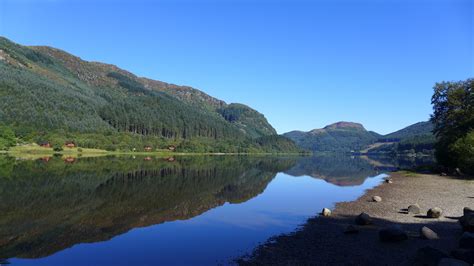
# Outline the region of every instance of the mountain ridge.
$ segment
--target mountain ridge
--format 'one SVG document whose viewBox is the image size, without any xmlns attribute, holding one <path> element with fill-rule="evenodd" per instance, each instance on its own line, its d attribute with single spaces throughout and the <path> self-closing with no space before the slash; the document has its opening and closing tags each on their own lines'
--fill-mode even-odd
<svg viewBox="0 0 474 266">
<path fill-rule="evenodd" d="M 365 149 L 370 151 L 370 146 L 374 144 L 381 144 L 373 146 L 378 148 L 382 146 L 387 147 L 384 143 L 389 143 L 391 144 L 401 142 L 421 142 L 417 139 L 425 137 L 429 139 L 433 137 L 432 130 L 432 124 L 428 121 L 415 123 L 397 131 L 383 135 L 379 134 L 375 132 L 366 130 L 364 126 L 360 123 L 343 121 L 339 121 L 328 125 L 324 127 L 306 131 L 300 131 L 296 130 L 285 133 L 283 135 L 293 140 L 301 148 L 317 152 L 357 152 Z"/>
<path fill-rule="evenodd" d="M 171 144 L 184 144 L 190 149 L 198 148 L 203 151 L 209 151 L 206 145 L 216 146 L 212 151 L 250 151 L 255 147 L 260 150 L 262 142 L 268 144 L 268 149 L 272 150 L 270 142 L 274 141 L 291 148 L 291 141 L 283 137 L 279 137 L 264 115 L 244 104 L 227 103 L 190 86 L 180 86 L 139 76 L 111 64 L 87 61 L 65 51 L 47 46 L 22 46 L 12 42 L 6 38 L 0 36 L 0 87 L 4 93 L 0 92 L 0 118 L 6 126 L 12 127 L 19 137 L 37 141 L 54 139 L 56 143 L 68 139 L 79 139 L 80 144 L 86 147 L 111 147 L 127 141 L 121 148 L 130 149 L 147 143 L 162 147 Z M 90 137 L 68 136 L 73 133 L 77 134 L 89 134 L 112 135 L 116 140 L 94 140 Z M 121 134 L 129 134 L 134 140 L 118 136 Z M 205 145 L 199 145 L 197 139 L 201 139 Z"/>
</svg>

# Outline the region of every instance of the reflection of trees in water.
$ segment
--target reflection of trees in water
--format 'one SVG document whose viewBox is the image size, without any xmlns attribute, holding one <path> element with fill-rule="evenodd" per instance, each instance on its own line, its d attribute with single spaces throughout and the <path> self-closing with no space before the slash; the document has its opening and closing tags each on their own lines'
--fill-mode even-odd
<svg viewBox="0 0 474 266">
<path fill-rule="evenodd" d="M 358 185 L 363 183 L 367 177 L 377 175 L 377 173 L 373 166 L 366 160 L 359 157 L 349 156 L 345 154 L 315 154 L 314 156 L 302 158 L 294 167 L 284 173 L 294 176 L 300 176 L 305 175 L 317 178 L 321 178 L 330 183 L 342 186 Z"/>
<path fill-rule="evenodd" d="M 397 169 L 412 169 L 418 167 L 431 165 L 435 164 L 435 158 L 430 156 L 413 157 L 407 156 L 375 156 L 371 155 L 367 157 L 369 160 L 379 162 L 377 163 L 381 166 L 378 168 L 382 169 L 385 167 L 390 170 Z"/>
<path fill-rule="evenodd" d="M 344 154 L 315 154 L 314 156 L 302 158 L 295 166 L 286 172 L 288 175 L 299 176 L 306 175 L 323 179 L 327 182 L 342 186 L 359 185 L 363 183 L 366 178 L 385 172 L 393 171 L 402 168 L 407 169 L 422 165 L 433 164 L 433 158 L 429 157 L 414 158 L 404 157 L 378 157 L 352 156 Z"/>
<path fill-rule="evenodd" d="M 294 159 L 262 157 L 258 158 L 241 156 L 197 157 L 177 157 L 174 162 L 158 159 L 151 161 L 127 158 L 85 158 L 77 160 L 74 164 L 66 164 L 59 158 L 54 158 L 48 161 L 18 161 L 5 157 L 0 157 L 0 243 L 0 258 L 25 257 L 34 258 L 48 255 L 78 243 L 103 241 L 134 228 L 170 221 L 188 219 L 227 202 L 243 202 L 261 193 L 278 172 L 288 169 L 295 163 Z"/>
</svg>

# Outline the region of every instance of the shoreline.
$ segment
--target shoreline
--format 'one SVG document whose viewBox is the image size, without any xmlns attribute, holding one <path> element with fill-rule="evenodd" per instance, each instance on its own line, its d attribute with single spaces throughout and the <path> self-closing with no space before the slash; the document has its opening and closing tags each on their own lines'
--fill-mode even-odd
<svg viewBox="0 0 474 266">
<path fill-rule="evenodd" d="M 239 265 L 412 265 L 418 249 L 428 246 L 441 250 L 448 254 L 458 246 L 458 240 L 462 233 L 458 218 L 463 215 L 463 207 L 474 207 L 474 180 L 466 180 L 454 177 L 442 176 L 430 174 L 418 174 L 400 171 L 390 174 L 391 184 L 383 182 L 375 187 L 366 191 L 363 195 L 354 201 L 336 203 L 329 217 L 316 216 L 311 218 L 299 229 L 291 234 L 276 236 L 259 246 L 250 254 L 236 260 Z M 407 234 L 409 239 L 396 243 L 386 243 L 379 240 L 378 230 L 395 225 L 400 226 Z M 359 232 L 354 234 L 343 234 L 347 227 L 355 224 L 353 219 L 363 211 L 372 217 L 372 225 L 356 226 Z M 438 234 L 439 240 L 425 240 L 420 238 L 420 230 L 422 226 L 427 226 Z M 442 217 L 434 219 L 425 217 L 427 210 L 434 207 L 440 207 L 443 211 Z M 419 204 L 421 210 L 420 214 L 408 214 L 405 209 L 412 204 Z M 382 196 L 382 202 L 373 202 L 372 196 Z"/>
<path fill-rule="evenodd" d="M 80 152 L 76 149 L 72 150 L 65 150 L 58 152 L 47 150 L 42 150 L 34 149 L 36 150 L 15 151 L 17 150 L 9 151 L 0 151 L 0 155 L 4 155 L 11 156 L 22 159 L 38 159 L 44 157 L 50 157 L 55 156 L 85 158 L 91 157 L 112 156 L 131 156 L 162 157 L 185 156 L 308 156 L 311 154 L 303 153 L 225 153 L 221 152 L 211 153 L 187 152 L 156 151 L 146 152 L 138 152 L 116 151 L 97 150 L 91 149 Z"/>
</svg>

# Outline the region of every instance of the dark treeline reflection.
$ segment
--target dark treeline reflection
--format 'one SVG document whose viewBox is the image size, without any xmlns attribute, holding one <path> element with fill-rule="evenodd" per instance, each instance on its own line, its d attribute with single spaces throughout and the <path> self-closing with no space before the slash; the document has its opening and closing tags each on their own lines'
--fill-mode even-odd
<svg viewBox="0 0 474 266">
<path fill-rule="evenodd" d="M 16 258 L 37 258 L 47 256 L 76 244 L 103 241 L 124 233 L 134 228 L 158 224 L 169 221 L 190 219 L 227 202 L 234 203 L 242 203 L 262 193 L 279 171 L 294 176 L 312 176 L 340 186 L 362 184 L 367 177 L 400 167 L 400 163 L 392 160 L 381 161 L 366 157 L 352 157 L 345 155 L 315 155 L 310 157 L 295 157 L 207 156 L 179 156 L 175 158 L 127 157 L 71 158 L 50 157 L 37 160 L 20 160 L 0 155 L 0 259 Z"/>
<path fill-rule="evenodd" d="M 402 157 L 377 157 L 355 156 L 350 156 L 346 154 L 315 154 L 310 157 L 304 157 L 299 160 L 295 166 L 285 172 L 286 174 L 294 176 L 302 176 L 304 175 L 325 180 L 327 182 L 340 186 L 352 186 L 362 184 L 368 177 L 400 169 L 407 169 L 419 166 L 433 164 L 433 157 L 414 158 Z"/>
<path fill-rule="evenodd" d="M 49 255 L 78 243 L 96 242 L 106 240 L 135 228 L 177 220 L 188 219 L 227 202 L 236 203 L 246 201 L 261 193 L 278 172 L 285 171 L 293 166 L 297 158 L 285 158 L 232 156 L 220 156 L 208 157 L 177 157 L 173 160 L 113 157 L 91 158 L 81 158 L 69 164 L 60 158 L 51 158 L 40 160 L 17 160 L 7 157 L 0 157 L 0 258 L 37 258 Z"/>
</svg>

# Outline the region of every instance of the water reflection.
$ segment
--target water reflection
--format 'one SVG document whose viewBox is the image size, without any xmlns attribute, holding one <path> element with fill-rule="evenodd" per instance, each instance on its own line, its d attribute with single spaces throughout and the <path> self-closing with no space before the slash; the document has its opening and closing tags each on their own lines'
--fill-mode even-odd
<svg viewBox="0 0 474 266">
<path fill-rule="evenodd" d="M 419 166 L 432 164 L 434 161 L 432 157 L 423 157 L 419 158 L 413 157 L 378 157 L 356 156 L 349 156 L 345 154 L 316 154 L 309 157 L 304 157 L 299 160 L 295 166 L 284 173 L 294 176 L 310 176 L 316 178 L 325 180 L 327 182 L 340 186 L 353 186 L 360 185 L 370 176 L 374 176 L 386 172 L 394 171 L 400 169 L 408 169 Z"/>
<path fill-rule="evenodd" d="M 221 249 L 220 253 L 228 252 L 231 256 L 244 247 L 249 248 L 272 235 L 285 231 L 290 231 L 321 207 L 313 202 L 327 205 L 340 200 L 350 200 L 375 183 L 371 182 L 350 190 L 337 187 L 341 186 L 362 184 L 368 177 L 377 175 L 380 162 L 367 159 L 343 156 L 283 157 L 215 156 L 172 157 L 168 158 L 142 157 L 133 158 L 121 157 L 77 158 L 46 157 L 33 160 L 20 160 L 0 155 L 0 250 L 0 258 L 64 258 L 64 251 L 61 256 L 51 255 L 80 243 L 94 243 L 102 241 L 132 251 L 133 247 L 127 237 L 138 237 L 141 244 L 148 235 L 124 234 L 134 228 L 148 227 L 147 233 L 160 231 L 160 239 L 149 240 L 154 246 L 169 250 L 169 262 L 162 258 L 164 263 L 174 262 L 176 252 L 185 245 L 181 239 L 198 238 L 205 227 L 208 231 L 200 237 L 206 239 L 193 255 L 195 260 L 201 255 L 206 265 L 215 255 L 204 255 L 205 251 Z M 326 186 L 309 177 L 296 182 L 294 176 L 308 176 L 320 178 L 337 186 Z M 80 248 L 75 248 L 67 262 L 77 261 L 82 257 Z M 226 251 L 221 243 L 210 238 L 224 238 L 225 234 L 236 241 L 225 241 Z M 186 234 L 180 234 L 194 223 L 199 225 L 201 230 L 194 229 Z M 122 240 L 107 241 L 119 235 L 123 235 Z M 177 243 L 171 244 L 165 240 L 167 235 Z M 47 261 L 45 265 L 64 264 Z M 151 261 L 156 262 L 158 258 L 148 255 Z M 189 221 L 186 226 L 176 221 Z M 274 178 L 281 171 L 287 174 Z M 130 259 L 132 253 L 121 259 Z M 27 263 L 23 259 L 14 263 Z M 86 253 L 91 253 L 91 246 Z"/>
<path fill-rule="evenodd" d="M 286 170 L 294 164 L 294 159 L 235 157 L 180 157 L 174 161 L 156 159 L 150 162 L 138 159 L 122 158 L 85 158 L 66 164 L 60 159 L 29 161 L 16 161 L 11 158 L 1 157 L 0 162 L 0 246 L 0 257 L 5 258 L 16 257 L 33 258 L 46 256 L 77 243 L 103 241 L 136 227 L 142 227 L 167 221 L 188 219 L 227 202 L 243 202 L 261 193 L 277 172 Z"/>
</svg>

